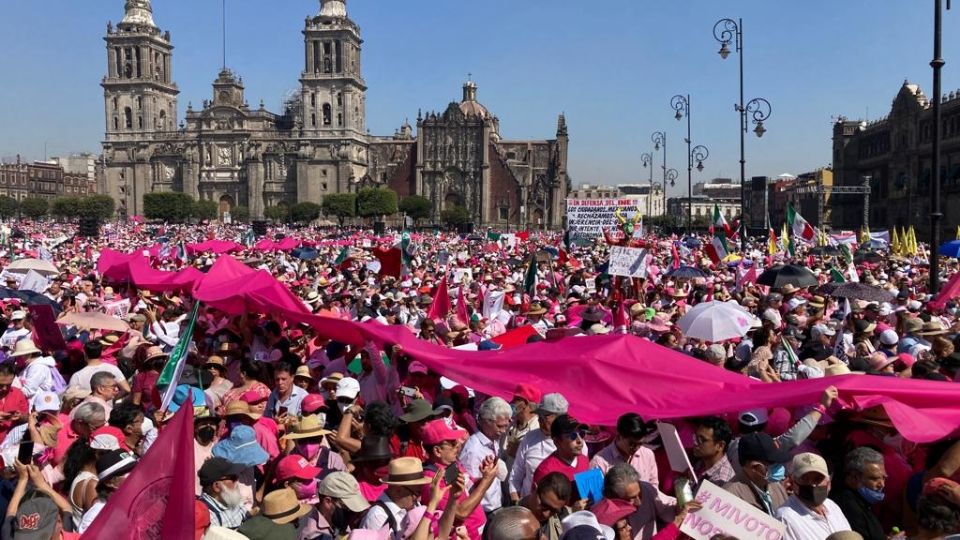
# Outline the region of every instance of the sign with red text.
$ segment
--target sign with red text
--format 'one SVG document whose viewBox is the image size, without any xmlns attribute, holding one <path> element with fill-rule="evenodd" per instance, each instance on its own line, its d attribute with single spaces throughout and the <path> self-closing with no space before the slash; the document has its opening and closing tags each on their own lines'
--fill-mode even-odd
<svg viewBox="0 0 960 540">
<path fill-rule="evenodd" d="M 696 540 L 708 540 L 718 534 L 735 537 L 741 540 L 783 540 L 785 533 L 785 526 L 777 519 L 768 515 L 735 495 L 704 479 L 695 497 L 702 505 L 702 509 L 689 513 L 680 528 L 681 532 Z"/>
<path fill-rule="evenodd" d="M 571 241 L 582 240 L 589 240 L 602 236 L 604 230 L 619 230 L 620 223 L 615 213 L 619 208 L 624 219 L 631 220 L 637 211 L 637 201 L 630 199 L 566 199 L 567 217 L 567 227 Z"/>
</svg>

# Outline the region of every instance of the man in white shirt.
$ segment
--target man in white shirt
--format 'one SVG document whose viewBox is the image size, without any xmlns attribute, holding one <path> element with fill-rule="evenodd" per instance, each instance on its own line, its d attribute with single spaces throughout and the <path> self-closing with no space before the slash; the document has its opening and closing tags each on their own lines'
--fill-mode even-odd
<svg viewBox="0 0 960 540">
<path fill-rule="evenodd" d="M 92 391 L 90 383 L 91 378 L 95 373 L 102 372 L 106 372 L 112 374 L 116 379 L 118 386 L 124 395 L 130 392 L 130 387 L 124 375 L 120 369 L 113 365 L 104 363 L 100 359 L 102 351 L 102 345 L 97 341 L 89 341 L 84 346 L 84 351 L 87 361 L 86 366 L 72 375 L 68 386 L 76 386 L 87 391 Z"/>
<path fill-rule="evenodd" d="M 409 522 L 408 513 L 417 506 L 424 486 L 432 481 L 424 475 L 421 461 L 414 457 L 400 457 L 392 460 L 389 465 L 389 474 L 383 481 L 388 487 L 371 506 L 361 523 L 360 529 L 379 530 L 386 526 L 390 530 L 392 540 L 400 540 L 404 531 L 408 529 Z"/>
<path fill-rule="evenodd" d="M 776 510 L 776 517 L 786 525 L 786 540 L 820 540 L 838 532 L 851 530 L 850 525 L 837 504 L 827 498 L 831 487 L 829 472 L 825 460 L 814 453 L 802 453 L 795 456 L 790 464 L 789 471 L 794 484 L 794 493 L 789 496 L 785 504 Z"/>
<path fill-rule="evenodd" d="M 550 435 L 550 428 L 554 419 L 561 414 L 566 414 L 568 410 L 568 401 L 559 393 L 545 394 L 537 408 L 539 420 L 539 429 L 529 433 L 523 438 L 518 449 L 510 475 L 510 484 L 509 489 L 511 501 L 517 502 L 531 492 L 534 473 L 542 461 L 557 449 Z M 587 446 L 583 444 L 583 455 L 587 454 Z"/>
<path fill-rule="evenodd" d="M 500 397 L 492 397 L 483 402 L 479 410 L 478 431 L 468 438 L 461 451 L 459 458 L 469 478 L 478 478 L 482 476 L 481 465 L 487 457 L 491 456 L 498 460 L 502 449 L 499 441 L 510 425 L 511 417 L 511 409 L 509 404 Z M 481 503 L 484 511 L 489 513 L 502 507 L 502 480 L 506 475 L 506 467 L 500 462 L 497 466 L 503 470 L 485 492 Z"/>
<path fill-rule="evenodd" d="M 10 317 L 10 324 L 0 338 L 0 346 L 10 350 L 14 349 L 16 343 L 30 335 L 30 330 L 24 327 L 24 321 L 26 317 L 26 313 L 22 310 L 14 310 Z"/>
</svg>

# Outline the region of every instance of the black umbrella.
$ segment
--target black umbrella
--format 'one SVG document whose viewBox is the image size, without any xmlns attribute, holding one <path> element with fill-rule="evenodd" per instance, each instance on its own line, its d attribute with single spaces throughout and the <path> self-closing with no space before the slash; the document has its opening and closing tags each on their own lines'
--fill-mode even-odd
<svg viewBox="0 0 960 540">
<path fill-rule="evenodd" d="M 796 265 L 778 265 L 765 270 L 757 279 L 757 284 L 768 286 L 772 288 L 778 289 L 790 284 L 800 288 L 806 287 L 810 287 L 818 285 L 818 281 L 816 277 L 808 268 Z"/>
<path fill-rule="evenodd" d="M 814 255 L 823 256 L 837 256 L 841 254 L 840 250 L 835 246 L 826 245 L 828 246 L 817 246 L 810 250 L 810 254 Z"/>
<path fill-rule="evenodd" d="M 15 299 L 19 300 L 26 305 L 50 305 L 56 313 L 62 312 L 62 308 L 59 303 L 47 297 L 42 294 L 31 291 L 25 291 L 15 290 L 4 287 L 0 287 L 0 299 Z"/>
<path fill-rule="evenodd" d="M 879 303 L 886 302 L 891 302 L 896 298 L 894 294 L 881 288 L 857 282 L 847 282 L 838 285 L 829 293 L 831 296 L 853 300 L 860 300 L 868 302 L 875 302 Z"/>
<path fill-rule="evenodd" d="M 880 263 L 884 260 L 884 256 L 879 253 L 874 251 L 866 250 L 861 249 L 857 251 L 856 255 L 854 257 L 854 262 L 857 263 L 864 263 L 864 262 L 873 264 Z"/>
<path fill-rule="evenodd" d="M 291 251 L 291 255 L 296 258 L 307 261 L 318 259 L 319 253 L 315 248 L 304 247 L 300 247 L 302 248 L 297 248 Z"/>
<path fill-rule="evenodd" d="M 666 277 L 670 277 L 676 279 L 685 279 L 706 278 L 707 274 L 703 271 L 697 268 L 685 265 L 677 268 L 673 269 L 666 273 Z"/>
</svg>

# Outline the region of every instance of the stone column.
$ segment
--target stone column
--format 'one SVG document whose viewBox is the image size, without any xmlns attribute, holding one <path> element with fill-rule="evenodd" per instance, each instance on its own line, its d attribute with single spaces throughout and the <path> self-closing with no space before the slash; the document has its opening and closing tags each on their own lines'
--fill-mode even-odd
<svg viewBox="0 0 960 540">
<path fill-rule="evenodd" d="M 480 185 L 481 191 L 481 196 L 480 223 L 475 224 L 478 228 L 482 227 L 488 220 L 496 220 L 496 216 L 489 217 L 490 203 L 490 192 L 492 188 L 490 176 L 490 143 L 489 145 L 490 130 L 489 126 L 485 124 L 482 133 L 481 147 L 482 157 L 482 162 L 481 181 Z"/>
<path fill-rule="evenodd" d="M 108 45 L 108 78 L 115 78 L 118 76 L 117 71 L 117 62 L 116 51 L 114 47 Z"/>
<path fill-rule="evenodd" d="M 169 84 L 172 80 L 172 60 L 170 54 L 163 54 L 164 70 L 164 82 Z"/>
<path fill-rule="evenodd" d="M 312 40 L 307 40 L 305 43 L 305 65 L 304 72 L 307 74 L 312 74 L 314 71 L 313 67 L 314 43 Z"/>
<path fill-rule="evenodd" d="M 264 161 L 259 158 L 247 162 L 248 192 L 248 206 L 251 217 L 258 219 L 262 219 L 264 206 L 263 201 L 264 177 Z"/>
</svg>

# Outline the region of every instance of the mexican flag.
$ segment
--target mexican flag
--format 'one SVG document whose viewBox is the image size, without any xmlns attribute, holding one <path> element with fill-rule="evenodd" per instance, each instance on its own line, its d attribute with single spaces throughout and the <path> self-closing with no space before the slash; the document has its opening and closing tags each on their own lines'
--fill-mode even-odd
<svg viewBox="0 0 960 540">
<path fill-rule="evenodd" d="M 715 204 L 711 224 L 709 228 L 711 234 L 715 234 L 718 230 L 722 229 L 726 237 L 729 238 L 732 236 L 732 231 L 730 226 L 726 221 L 719 209 L 718 205 Z"/>
<path fill-rule="evenodd" d="M 536 253 L 531 253 L 528 267 L 524 275 L 523 286 L 524 291 L 532 296 L 536 293 L 537 277 L 537 266 Z"/>
<path fill-rule="evenodd" d="M 348 266 L 352 259 L 351 255 L 351 251 L 349 246 L 345 246 L 340 252 L 334 262 L 334 264 L 338 269 L 342 271 L 346 266 Z"/>
<path fill-rule="evenodd" d="M 166 386 L 162 399 L 161 410 L 166 411 L 173 398 L 188 355 L 188 349 L 192 340 L 200 302 L 196 302 L 191 312 L 187 326 L 182 330 L 180 339 L 170 355 L 167 362 L 159 376 L 156 384 L 158 388 Z"/>
<path fill-rule="evenodd" d="M 789 203 L 787 210 L 787 221 L 792 231 L 794 236 L 802 239 L 807 242 L 813 241 L 815 234 L 814 228 L 794 209 L 792 203 Z"/>
<path fill-rule="evenodd" d="M 720 263 L 728 254 L 725 236 L 718 234 L 713 236 L 711 243 L 706 245 L 704 249 L 708 256 L 715 265 Z"/>
</svg>

